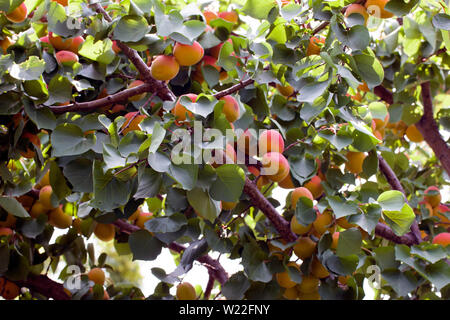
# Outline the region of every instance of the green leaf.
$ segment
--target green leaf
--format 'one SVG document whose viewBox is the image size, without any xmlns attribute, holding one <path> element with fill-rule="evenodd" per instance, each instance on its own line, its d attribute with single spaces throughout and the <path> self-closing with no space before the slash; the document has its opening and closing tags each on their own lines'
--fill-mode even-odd
<svg viewBox="0 0 450 320">
<path fill-rule="evenodd" d="M 448 14 L 442 13 L 438 13 L 433 17 L 432 22 L 433 24 L 436 28 L 448 31 L 450 31 L 450 17 Z"/>
<path fill-rule="evenodd" d="M 226 283 L 222 286 L 222 294 L 229 300 L 242 300 L 246 291 L 250 288 L 250 283 L 244 272 L 240 271 L 231 276 Z"/>
<path fill-rule="evenodd" d="M 242 10 L 244 13 L 252 17 L 260 20 L 267 19 L 269 12 L 275 7 L 276 3 L 275 1 L 269 0 L 247 0 Z"/>
<path fill-rule="evenodd" d="M 417 0 L 410 0 L 406 2 L 403 0 L 391 0 L 387 2 L 384 9 L 395 14 L 394 15 L 399 17 L 408 14 L 416 5 L 419 1 Z"/>
<path fill-rule="evenodd" d="M 64 123 L 57 126 L 51 135 L 52 149 L 52 156 L 58 157 L 61 156 L 79 155 L 91 149 L 95 144 L 95 135 L 89 135 L 85 136 L 81 128 L 74 124 Z"/>
<path fill-rule="evenodd" d="M 369 87 L 373 87 L 381 84 L 384 78 L 384 70 L 381 64 L 376 57 L 372 54 L 368 54 L 362 53 L 364 54 L 355 54 L 353 57 L 356 63 L 359 73 L 363 79 L 369 86 Z"/>
<path fill-rule="evenodd" d="M 359 212 L 358 204 L 356 202 L 352 201 L 345 201 L 338 196 L 331 196 L 327 198 L 327 199 L 330 206 L 331 207 L 336 218 L 339 218 L 355 214 Z"/>
<path fill-rule="evenodd" d="M 68 186 L 66 182 L 66 180 L 61 170 L 58 165 L 55 161 L 51 161 L 50 164 L 50 183 L 52 187 L 54 194 L 58 197 L 59 201 L 64 199 L 71 194 L 71 190 Z"/>
<path fill-rule="evenodd" d="M 300 197 L 297 202 L 295 211 L 295 215 L 296 219 L 301 225 L 306 226 L 307 226 L 314 222 L 317 217 L 317 214 L 315 209 L 314 208 L 313 201 L 310 199 L 306 197 Z"/>
<path fill-rule="evenodd" d="M 114 30 L 114 34 L 113 39 L 125 42 L 136 42 L 142 39 L 146 35 L 149 30 L 149 26 L 147 20 L 142 16 L 132 15 L 128 15 L 120 18 Z"/>
<path fill-rule="evenodd" d="M 106 65 L 112 63 L 115 57 L 115 53 L 112 49 L 112 41 L 108 38 L 104 40 L 96 40 L 92 35 L 88 35 L 79 50 L 78 54 L 84 57 L 97 62 L 102 63 Z"/>
<path fill-rule="evenodd" d="M 254 243 L 246 243 L 242 252 L 242 263 L 244 267 L 245 272 L 250 280 L 254 281 L 258 281 L 266 283 L 272 280 L 272 273 L 264 260 L 267 259 L 267 255 Z"/>
<path fill-rule="evenodd" d="M 168 174 L 176 181 L 181 185 L 183 189 L 188 190 L 193 189 L 196 185 L 198 177 L 198 172 L 199 166 L 196 164 L 184 164 L 176 165 L 171 163 L 169 167 Z"/>
<path fill-rule="evenodd" d="M 318 133 L 318 136 L 325 139 L 331 143 L 332 145 L 336 147 L 337 151 L 341 151 L 344 148 L 350 145 L 353 141 L 353 139 L 349 133 L 342 130 L 341 130 L 336 134 L 335 134 L 330 130 L 323 130 Z"/>
<path fill-rule="evenodd" d="M 157 239 L 151 235 L 148 231 L 144 230 L 140 230 L 131 234 L 128 241 L 131 251 L 133 254 L 133 261 L 136 260 L 151 261 L 157 258 L 161 252 L 162 247 L 162 243 Z"/>
<path fill-rule="evenodd" d="M 349 47 L 353 50 L 363 50 L 367 48 L 370 42 L 370 35 L 367 28 L 361 25 L 355 25 L 348 29 L 344 29 L 342 25 L 336 23 L 331 25 L 333 30 L 341 43 Z"/>
<path fill-rule="evenodd" d="M 156 196 L 159 192 L 162 185 L 162 175 L 156 172 L 150 168 L 139 167 L 138 176 L 138 189 L 134 195 L 134 198 L 138 199 L 139 198 L 151 198 Z"/>
<path fill-rule="evenodd" d="M 25 81 L 26 80 L 39 80 L 45 69 L 45 60 L 40 59 L 36 56 L 30 56 L 26 61 L 19 64 L 13 63 L 9 69 L 9 72 L 11 76 L 19 80 Z"/>
<path fill-rule="evenodd" d="M 325 91 L 328 87 L 330 83 L 329 81 L 324 81 L 322 82 L 315 82 L 308 84 L 300 89 L 298 93 L 299 93 L 299 97 L 298 95 L 297 100 L 299 102 L 304 102 L 308 103 L 313 104 L 315 100 L 321 96 Z"/>
<path fill-rule="evenodd" d="M 217 178 L 210 188 L 210 194 L 213 199 L 218 200 L 230 202 L 234 202 L 238 201 L 242 193 L 245 181 L 245 173 L 242 168 L 237 165 L 231 164 L 224 164 L 216 169 Z"/>
<path fill-rule="evenodd" d="M 220 202 L 213 200 L 210 196 L 208 192 L 203 190 L 199 188 L 195 188 L 187 192 L 187 198 L 189 203 L 193 208 L 194 210 L 199 216 L 212 222 L 216 219 L 220 212 Z"/>
<path fill-rule="evenodd" d="M 397 235 L 401 236 L 409 231 L 410 227 L 414 221 L 415 217 L 414 211 L 412 209 L 406 202 L 403 194 L 400 191 L 392 190 L 383 193 L 378 197 L 377 202 L 381 205 L 386 222 L 393 230 Z"/>
<path fill-rule="evenodd" d="M 448 256 L 447 252 L 442 246 L 436 245 L 431 244 L 427 242 L 424 242 L 419 245 L 411 247 L 411 254 L 420 257 L 420 258 L 429 262 L 433 264 L 439 261 L 440 260 L 448 258 Z"/>
<path fill-rule="evenodd" d="M 158 233 L 169 233 L 179 231 L 183 226 L 187 225 L 187 219 L 183 214 L 177 213 L 170 216 L 156 217 L 145 222 L 145 227 L 148 231 Z"/>
<path fill-rule="evenodd" d="M 216 99 L 211 99 L 204 95 L 200 95 L 202 96 L 198 97 L 196 102 L 192 102 L 192 101 L 189 97 L 185 96 L 181 97 L 180 104 L 183 106 L 188 110 L 195 114 L 197 114 L 205 118 L 214 111 L 214 106 L 216 105 L 217 101 Z"/>
<path fill-rule="evenodd" d="M 21 203 L 14 198 L 10 197 L 0 196 L 0 206 L 10 214 L 16 216 L 16 217 L 25 218 L 30 217 L 29 213 L 24 209 Z"/>
<path fill-rule="evenodd" d="M 356 255 L 360 252 L 362 243 L 362 236 L 360 230 L 357 228 L 351 228 L 346 230 L 339 233 L 338 244 L 336 254 L 340 257 L 344 257 L 352 255 Z"/>
<path fill-rule="evenodd" d="M 417 279 L 413 276 L 411 272 L 402 272 L 398 270 L 387 270 L 381 273 L 382 277 L 394 290 L 400 297 L 405 297 L 412 291 L 417 287 Z"/>
</svg>

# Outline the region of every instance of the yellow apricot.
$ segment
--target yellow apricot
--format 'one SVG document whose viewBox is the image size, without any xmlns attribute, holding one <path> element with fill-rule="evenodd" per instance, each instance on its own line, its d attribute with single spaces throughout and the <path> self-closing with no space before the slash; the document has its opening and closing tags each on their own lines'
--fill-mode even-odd
<svg viewBox="0 0 450 320">
<path fill-rule="evenodd" d="M 303 235 L 307 233 L 311 230 L 312 226 L 312 224 L 307 225 L 309 226 L 304 226 L 299 223 L 294 215 L 291 220 L 290 225 L 291 231 L 298 235 Z"/>
<path fill-rule="evenodd" d="M 296 242 L 296 243 L 293 247 L 294 252 L 297 257 L 303 260 L 304 260 L 312 256 L 316 248 L 316 243 L 308 237 L 300 237 Z"/>
<path fill-rule="evenodd" d="M 69 228 L 72 224 L 72 216 L 69 215 L 64 212 L 61 204 L 58 208 L 52 209 L 49 213 L 49 223 L 54 226 L 58 228 L 63 229 Z"/>
<path fill-rule="evenodd" d="M 105 275 L 104 271 L 100 268 L 94 268 L 89 271 L 88 276 L 89 280 L 93 281 L 96 284 L 103 286 L 105 281 Z"/>
<path fill-rule="evenodd" d="M 317 291 L 318 289 L 319 283 L 319 279 L 313 276 L 309 275 L 310 276 L 303 276 L 302 281 L 298 286 L 297 284 L 297 288 L 300 293 L 312 293 Z"/>
<path fill-rule="evenodd" d="M 191 66 L 200 62 L 204 55 L 204 50 L 198 41 L 194 41 L 192 45 L 188 45 L 177 43 L 174 47 L 173 54 L 176 60 L 180 66 Z"/>
<path fill-rule="evenodd" d="M 153 78 L 157 80 L 161 80 L 166 81 L 173 79 L 178 73 L 180 67 L 174 56 L 170 56 L 160 55 L 153 60 L 150 70 Z"/>
<path fill-rule="evenodd" d="M 419 131 L 415 125 L 410 125 L 406 130 L 406 135 L 411 142 L 419 143 L 420 142 L 424 141 L 424 138 L 420 131 Z"/>
<path fill-rule="evenodd" d="M 53 192 L 52 187 L 49 185 L 48 185 L 41 188 L 39 194 L 39 201 L 45 209 L 49 209 L 48 210 L 56 208 L 52 205 L 52 203 L 51 199 Z"/>
<path fill-rule="evenodd" d="M 177 287 L 176 294 L 177 300 L 196 300 L 197 296 L 195 289 L 191 284 L 187 282 L 182 282 L 184 283 L 180 283 Z"/>
<path fill-rule="evenodd" d="M 280 273 L 276 273 L 276 279 L 279 285 L 284 288 L 291 288 L 295 286 L 296 286 L 297 283 L 292 280 L 289 275 L 287 270 L 285 271 Z M 287 267 L 294 267 L 299 270 L 299 266 L 294 262 L 291 262 L 287 264 Z"/>
<path fill-rule="evenodd" d="M 363 170 L 363 162 L 366 157 L 365 153 L 363 152 L 349 152 L 345 155 L 348 160 L 345 165 L 346 170 L 352 173 L 357 174 L 361 173 Z"/>
<path fill-rule="evenodd" d="M 113 239 L 114 239 L 115 233 L 115 229 L 114 225 L 110 224 L 106 224 L 98 223 L 95 228 L 94 231 L 95 236 L 102 241 L 107 242 Z"/>
</svg>

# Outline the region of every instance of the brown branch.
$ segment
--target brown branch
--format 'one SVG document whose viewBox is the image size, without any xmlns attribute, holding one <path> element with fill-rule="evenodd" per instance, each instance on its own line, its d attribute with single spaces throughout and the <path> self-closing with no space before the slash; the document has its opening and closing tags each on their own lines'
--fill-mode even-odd
<svg viewBox="0 0 450 320">
<path fill-rule="evenodd" d="M 246 178 L 244 188 L 244 192 L 249 196 L 251 201 L 254 206 L 261 210 L 274 226 L 275 228 L 280 234 L 287 242 L 292 242 L 296 241 L 297 237 L 291 230 L 289 222 L 282 217 L 276 210 L 270 202 L 261 193 L 253 182 Z"/>
<path fill-rule="evenodd" d="M 444 168 L 448 175 L 450 175 L 450 147 L 442 137 L 439 132 L 439 128 L 434 118 L 433 111 L 433 105 L 431 89 L 430 82 L 428 81 L 421 84 L 422 92 L 422 99 L 424 107 L 424 113 L 422 117 L 418 123 L 416 123 L 416 126 L 424 138 L 424 139 L 433 150 L 436 156 Z"/>
<path fill-rule="evenodd" d="M 384 101 L 390 105 L 394 103 L 394 101 L 393 94 L 383 86 L 379 85 L 374 88 L 374 94 L 381 98 Z"/>
<path fill-rule="evenodd" d="M 209 277 L 207 285 L 204 292 L 204 300 L 208 300 L 210 296 L 212 290 L 214 286 L 215 279 L 210 270 L 209 271 Z"/>
<path fill-rule="evenodd" d="M 205 255 L 198 258 L 197 261 L 204 264 L 208 271 L 219 283 L 224 284 L 228 279 L 228 274 L 222 266 L 219 261 L 212 258 L 208 255 Z M 118 220 L 114 222 L 115 226 L 119 228 L 120 231 L 125 233 L 130 234 L 136 231 L 141 230 L 140 228 L 127 222 L 123 220 Z M 187 248 L 175 242 L 173 242 L 168 245 L 168 248 L 179 253 L 183 252 Z"/>
<path fill-rule="evenodd" d="M 417 244 L 416 240 L 413 234 L 411 233 L 406 234 L 402 236 L 398 236 L 386 225 L 382 223 L 378 223 L 375 229 L 375 234 L 388 240 L 398 244 L 404 244 L 410 246 Z"/>
<path fill-rule="evenodd" d="M 63 284 L 54 281 L 49 278 L 45 275 L 33 275 L 31 273 L 25 281 L 14 281 L 20 287 L 25 287 L 29 289 L 32 293 L 35 292 L 40 294 L 48 298 L 51 298 L 55 300 L 70 300 L 70 298 L 64 290 Z"/>
<path fill-rule="evenodd" d="M 248 79 L 243 81 L 227 89 L 221 91 L 213 95 L 216 99 L 219 99 L 223 97 L 231 94 L 240 90 L 245 87 L 254 83 L 256 81 L 250 78 Z"/>
<path fill-rule="evenodd" d="M 379 165 L 380 170 L 384 175 L 394 191 L 395 190 L 402 192 L 406 198 L 406 194 L 398 178 L 395 173 L 386 161 L 381 155 L 378 155 Z M 408 238 L 412 237 L 417 245 L 422 242 L 422 240 L 418 224 L 415 219 L 411 226 L 411 231 L 408 235 Z M 385 232 L 386 234 L 386 229 Z"/>
<path fill-rule="evenodd" d="M 61 114 L 65 112 L 92 112 L 102 107 L 125 101 L 130 97 L 146 92 L 150 92 L 154 91 L 154 87 L 148 83 L 141 84 L 142 85 L 124 90 L 115 94 L 99 99 L 87 102 L 70 104 L 66 106 L 54 107 L 49 107 L 53 112 L 57 114 Z"/>
</svg>

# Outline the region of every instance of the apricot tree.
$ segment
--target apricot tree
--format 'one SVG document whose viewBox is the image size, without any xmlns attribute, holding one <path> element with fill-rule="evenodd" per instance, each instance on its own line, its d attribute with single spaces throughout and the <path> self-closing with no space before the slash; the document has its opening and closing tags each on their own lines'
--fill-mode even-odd
<svg viewBox="0 0 450 320">
<path fill-rule="evenodd" d="M 330 1 L 270 0 L 196 1 L 114 0 L 7 0 L 0 3 L 0 292 L 4 299 L 270 299 L 362 299 L 367 293 L 364 285 L 376 271 L 375 297 L 395 299 L 450 299 L 448 183 L 450 174 L 449 121 L 450 9 L 445 1 L 406 0 Z M 106 254 L 96 257 L 87 241 L 93 237 L 113 244 L 119 254 L 132 254 L 134 260 L 156 260 L 164 247 L 171 251 L 178 266 L 175 271 L 156 268 L 144 277 L 157 277 L 160 281 L 153 294 L 145 298 L 140 288 L 108 280 Z M 205 266 L 209 282 L 190 284 L 182 279 L 195 262 Z M 240 261 L 244 271 L 229 272 L 210 253 Z M 73 265 L 81 271 L 74 286 Z M 56 272 L 57 281 L 47 275 Z"/>
</svg>

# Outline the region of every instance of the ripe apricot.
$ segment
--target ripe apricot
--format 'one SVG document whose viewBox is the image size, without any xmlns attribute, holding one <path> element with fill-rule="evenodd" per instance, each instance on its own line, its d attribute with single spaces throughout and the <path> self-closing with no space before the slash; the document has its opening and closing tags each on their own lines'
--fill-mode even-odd
<svg viewBox="0 0 450 320">
<path fill-rule="evenodd" d="M 6 54 L 8 48 L 14 44 L 14 42 L 8 37 L 4 36 L 4 39 L 0 40 L 0 47 L 2 50 L 3 54 Z"/>
<path fill-rule="evenodd" d="M 2 295 L 5 300 L 12 300 L 16 298 L 20 293 L 20 288 L 14 283 L 10 281 L 6 281 L 3 288 Z"/>
<path fill-rule="evenodd" d="M 121 50 L 119 46 L 118 46 L 116 41 L 114 41 L 116 40 L 112 41 L 112 50 L 117 54 L 121 52 Z"/>
<path fill-rule="evenodd" d="M 56 2 L 63 6 L 67 6 L 68 4 L 68 0 L 50 0 Z"/>
<path fill-rule="evenodd" d="M 225 150 L 221 149 L 217 149 L 216 148 L 214 157 L 212 160 L 211 165 L 215 168 L 216 168 L 223 164 L 229 164 L 236 163 L 236 157 L 237 159 L 236 153 L 233 146 L 231 144 L 227 144 L 225 148 Z"/>
<path fill-rule="evenodd" d="M 224 20 L 231 22 L 235 24 L 238 22 L 238 14 L 234 11 L 227 11 L 225 12 L 220 12 L 218 15 L 218 17 L 223 19 Z"/>
<path fill-rule="evenodd" d="M 301 283 L 298 285 L 297 286 L 298 291 L 301 293 L 312 293 L 317 291 L 318 289 L 319 283 L 319 279 L 313 276 L 309 275 L 307 276 L 303 276 Z"/>
<path fill-rule="evenodd" d="M 450 243 L 450 233 L 446 232 L 436 235 L 433 239 L 433 244 L 439 244 L 445 247 L 449 245 Z"/>
<path fill-rule="evenodd" d="M 61 38 L 60 36 L 56 35 L 52 32 L 49 32 L 48 37 L 50 44 L 57 50 L 67 50 L 71 47 L 72 43 L 73 40 L 71 38 L 65 39 Z"/>
<path fill-rule="evenodd" d="M 284 86 L 277 84 L 276 83 L 276 87 L 279 92 L 284 96 L 286 97 L 290 97 L 294 92 L 295 91 L 293 87 L 289 85 Z"/>
<path fill-rule="evenodd" d="M 96 284 L 103 286 L 105 281 L 105 275 L 104 271 L 100 268 L 94 268 L 90 270 L 87 275 L 88 275 L 89 280 L 93 281 Z"/>
<path fill-rule="evenodd" d="M 329 276 L 329 272 L 328 271 L 321 263 L 317 258 L 318 257 L 314 257 L 312 261 L 311 268 L 311 274 L 320 279 L 325 278 Z"/>
<path fill-rule="evenodd" d="M 61 204 L 58 208 L 52 209 L 49 213 L 49 223 L 54 226 L 60 229 L 64 229 L 69 228 L 72 224 L 72 216 L 69 215 L 64 212 Z"/>
<path fill-rule="evenodd" d="M 181 98 L 183 97 L 180 97 L 177 102 L 175 106 L 171 111 L 174 116 L 175 116 L 176 122 L 178 125 L 182 122 L 186 121 L 187 117 L 191 117 L 190 118 L 194 116 L 193 113 L 186 109 L 181 103 Z M 192 102 L 195 103 L 197 99 L 197 95 L 195 94 L 190 93 L 182 96 L 186 96 L 191 99 Z"/>
<path fill-rule="evenodd" d="M 291 197 L 291 208 L 294 209 L 295 209 L 298 201 L 300 197 L 304 197 L 314 200 L 314 198 L 312 194 L 307 188 L 303 187 L 299 187 L 293 190 Z"/>
<path fill-rule="evenodd" d="M 361 173 L 363 170 L 363 162 L 366 157 L 366 156 L 364 152 L 347 152 L 346 156 L 348 160 L 345 165 L 346 170 L 352 173 L 357 174 Z"/>
<path fill-rule="evenodd" d="M 336 220 L 337 225 L 338 225 L 342 228 L 347 229 L 355 227 L 359 227 L 355 224 L 349 223 L 346 217 L 341 217 Z"/>
<path fill-rule="evenodd" d="M 299 237 L 301 238 L 297 239 L 296 243 L 293 247 L 294 252 L 297 257 L 303 260 L 304 260 L 312 256 L 316 248 L 316 243 L 308 237 Z"/>
<path fill-rule="evenodd" d="M 296 286 L 298 284 L 292 280 L 289 275 L 289 274 L 287 270 L 285 271 L 280 273 L 276 273 L 276 279 L 279 285 L 284 288 L 291 288 Z M 289 262 L 287 265 L 287 267 L 293 267 L 299 270 L 299 266 L 294 262 Z"/>
<path fill-rule="evenodd" d="M 198 41 L 194 41 L 192 45 L 187 45 L 179 43 L 176 43 L 173 50 L 173 54 L 176 60 L 180 66 L 191 66 L 200 62 L 204 55 L 204 50 Z"/>
<path fill-rule="evenodd" d="M 115 229 L 114 225 L 110 224 L 106 224 L 98 223 L 95 228 L 94 231 L 95 236 L 102 241 L 107 242 L 113 239 L 114 239 L 115 233 Z"/>
<path fill-rule="evenodd" d="M 450 211 L 450 207 L 449 209 L 446 205 L 441 204 L 439 205 L 433 209 L 433 215 L 439 218 L 442 223 L 439 224 L 440 226 L 447 227 L 450 225 L 450 219 L 446 217 L 445 213 L 449 211 Z"/>
<path fill-rule="evenodd" d="M 298 222 L 295 216 L 295 214 L 292 218 L 290 223 L 290 227 L 291 231 L 298 235 L 303 235 L 307 233 L 311 230 L 312 226 L 312 224 L 310 224 L 306 226 L 304 226 Z"/>
<path fill-rule="evenodd" d="M 74 66 L 72 65 L 79 61 L 78 57 L 79 56 L 71 51 L 65 50 L 60 50 L 62 51 L 58 51 L 55 55 L 55 57 L 58 63 L 64 66 Z"/>
<path fill-rule="evenodd" d="M 406 135 L 411 142 L 419 143 L 425 140 L 423 136 L 420 132 L 415 125 L 410 125 L 406 130 Z"/>
<path fill-rule="evenodd" d="M 287 159 L 280 153 L 276 152 L 267 152 L 262 158 L 262 164 L 265 172 L 263 172 L 266 177 L 275 182 L 282 181 L 289 174 L 290 170 L 289 164 Z"/>
<path fill-rule="evenodd" d="M 143 93 L 132 96 L 127 99 L 130 101 L 138 101 L 143 99 L 144 97 L 145 99 L 146 94 L 144 91 Z M 144 84 L 144 82 L 140 80 L 135 80 L 128 85 L 128 89 L 140 86 Z"/>
<path fill-rule="evenodd" d="M 160 55 L 154 59 L 152 63 L 150 68 L 152 77 L 156 79 L 156 80 L 160 80 L 167 81 L 175 78 L 179 71 L 180 66 L 176 60 L 173 56 Z"/>
<path fill-rule="evenodd" d="M 74 52 L 72 53 L 78 54 L 79 49 L 82 44 L 85 41 L 83 37 L 79 36 L 74 38 L 73 37 L 71 45 L 69 46 L 68 50 Z"/>
<path fill-rule="evenodd" d="M 13 233 L 12 229 L 8 228 L 0 227 L 0 237 L 3 236 L 8 236 L 13 234 Z"/>
<path fill-rule="evenodd" d="M 311 193 L 314 199 L 316 199 L 322 195 L 324 191 L 323 186 L 322 188 L 321 181 L 322 181 L 320 177 L 316 175 L 308 182 L 303 186 L 308 189 Z"/>
<path fill-rule="evenodd" d="M 331 248 L 333 249 L 337 249 L 339 238 L 339 234 L 341 233 L 337 232 L 334 232 L 332 235 L 332 241 Z"/>
<path fill-rule="evenodd" d="M 319 37 L 313 36 L 312 38 L 311 36 L 309 43 L 306 54 L 308 55 L 306 56 L 316 55 L 320 55 L 321 47 L 318 45 L 326 43 L 325 42 L 325 39 L 321 37 Z"/>
<path fill-rule="evenodd" d="M 180 283 L 177 287 L 176 294 L 177 300 L 196 300 L 197 296 L 195 289 L 191 284 L 187 282 L 182 282 L 184 283 Z"/>
<path fill-rule="evenodd" d="M 296 300 L 298 295 L 298 291 L 296 287 L 295 286 L 290 288 L 285 289 L 284 294 L 283 292 L 283 297 L 289 300 Z"/>
<path fill-rule="evenodd" d="M 294 183 L 293 183 L 291 175 L 290 174 L 286 176 L 286 178 L 279 182 L 278 181 L 278 186 L 285 189 L 294 189 L 295 187 Z"/>
<path fill-rule="evenodd" d="M 145 222 L 153 218 L 153 213 L 149 212 L 141 212 L 138 217 L 135 223 L 136 225 L 137 226 L 142 229 L 145 229 Z"/>
<path fill-rule="evenodd" d="M 435 186 L 429 186 L 425 191 L 425 201 L 429 203 L 433 208 L 437 207 L 440 204 L 441 200 L 441 196 L 439 188 Z M 433 193 L 435 194 L 430 194 L 430 190 Z"/>
<path fill-rule="evenodd" d="M 249 129 L 247 129 L 238 137 L 237 142 L 237 147 L 240 152 L 244 152 L 246 154 L 250 156 L 254 156 L 257 154 L 258 142 L 258 141 L 255 136 Z M 259 171 L 258 174 L 259 176 Z"/>
<path fill-rule="evenodd" d="M 239 118 L 240 112 L 239 105 L 236 99 L 230 95 L 228 95 L 219 99 L 220 101 L 224 101 L 223 112 L 225 116 L 229 122 L 233 122 L 237 120 Z"/>
<path fill-rule="evenodd" d="M 209 26 L 209 23 L 213 20 L 218 18 L 217 14 L 211 11 L 205 10 L 203 13 L 204 16 L 206 20 L 206 22 Z"/>
<path fill-rule="evenodd" d="M 49 209 L 48 210 L 56 208 L 52 205 L 52 203 L 51 199 L 53 192 L 52 187 L 49 185 L 48 185 L 41 188 L 39 194 L 39 201 L 45 209 Z"/>
<path fill-rule="evenodd" d="M 284 149 L 284 142 L 283 138 L 280 133 L 276 130 L 270 129 L 272 130 L 266 130 L 261 133 L 258 142 L 259 152 L 260 156 L 262 156 L 267 153 L 270 152 L 274 152 L 283 153 Z"/>
<path fill-rule="evenodd" d="M 29 213 L 32 218 L 38 218 L 40 215 L 45 214 L 48 212 L 48 209 L 44 207 L 40 201 L 36 201 L 33 205 Z"/>
<path fill-rule="evenodd" d="M 333 218 L 332 214 L 328 211 L 326 211 L 322 213 L 317 213 L 317 217 L 313 223 L 314 230 L 320 235 L 324 234 L 327 230 L 331 233 L 335 231 L 335 227 L 333 223 Z"/>
<path fill-rule="evenodd" d="M 382 19 L 390 18 L 394 16 L 394 14 L 386 10 L 385 9 L 385 5 L 390 1 L 388 0 L 367 0 L 365 4 L 368 13 Z"/>
<path fill-rule="evenodd" d="M 21 4 L 11 12 L 5 15 L 8 20 L 14 23 L 22 23 L 27 18 L 28 12 L 27 8 L 24 2 Z"/>
<path fill-rule="evenodd" d="M 129 132 L 131 131 L 135 131 L 135 130 L 139 131 L 141 130 L 139 126 L 139 124 L 147 117 L 144 115 L 139 115 L 138 112 L 130 112 L 123 116 L 127 119 L 125 122 L 122 126 L 123 130 L 122 129 L 122 134 L 125 135 Z"/>
<path fill-rule="evenodd" d="M 369 15 L 365 7 L 359 4 L 352 4 L 346 8 L 345 17 L 348 17 L 353 14 L 359 14 L 363 16 L 364 20 L 364 24 L 367 25 Z"/>
</svg>

